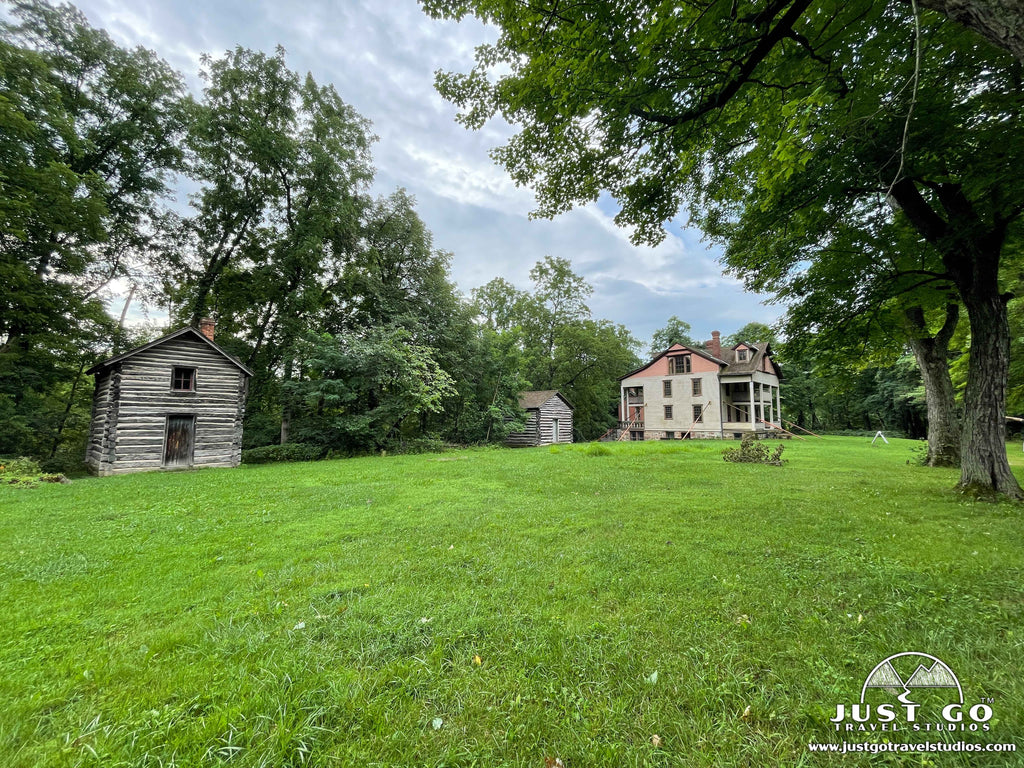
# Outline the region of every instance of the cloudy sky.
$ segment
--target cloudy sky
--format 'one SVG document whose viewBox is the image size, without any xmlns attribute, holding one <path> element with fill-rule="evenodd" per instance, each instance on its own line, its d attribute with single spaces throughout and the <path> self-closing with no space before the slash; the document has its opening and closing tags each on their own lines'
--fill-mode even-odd
<svg viewBox="0 0 1024 768">
<path fill-rule="evenodd" d="M 77 0 L 92 25 L 106 29 L 121 45 L 150 47 L 185 75 L 198 94 L 199 57 L 204 53 L 219 54 L 237 45 L 270 52 L 279 44 L 286 48 L 289 67 L 325 83 L 333 83 L 342 98 L 370 120 L 379 139 L 374 148 L 375 193 L 387 194 L 400 185 L 416 196 L 420 215 L 434 234 L 435 246 L 453 252 L 453 277 L 463 293 L 499 275 L 526 289 L 530 267 L 546 255 L 568 258 L 595 289 L 590 305 L 594 316 L 625 324 L 643 342 L 673 314 L 690 323 L 697 338 L 708 338 L 714 328 L 728 334 L 748 321 L 773 322 L 780 312 L 720 273 L 717 250 L 702 242 L 700 233 L 671 223 L 667 239 L 657 248 L 634 247 L 612 221 L 613 206 L 609 201 L 579 209 L 551 221 L 527 219 L 534 202 L 530 190 L 517 188 L 486 154 L 511 136 L 511 127 L 495 122 L 473 133 L 454 122 L 455 109 L 432 88 L 436 69 L 466 71 L 472 66 L 474 46 L 495 39 L 495 32 L 470 18 L 460 23 L 432 21 L 413 0 L 306 0 L 302 2 L 259 0 Z"/>
</svg>

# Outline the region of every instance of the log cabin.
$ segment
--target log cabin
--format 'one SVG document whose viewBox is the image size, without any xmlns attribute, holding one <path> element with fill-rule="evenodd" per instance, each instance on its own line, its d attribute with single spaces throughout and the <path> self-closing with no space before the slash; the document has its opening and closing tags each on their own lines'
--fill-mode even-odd
<svg viewBox="0 0 1024 768">
<path fill-rule="evenodd" d="M 528 415 L 523 431 L 508 434 L 506 444 L 513 447 L 530 447 L 573 442 L 573 418 L 574 406 L 557 390 L 545 390 L 543 391 L 527 391 L 519 394 L 519 405 Z"/>
<path fill-rule="evenodd" d="M 99 476 L 160 469 L 184 469 L 196 467 L 234 467 L 240 465 L 245 397 L 252 372 L 214 342 L 214 321 L 204 318 L 198 330 L 189 326 L 99 363 L 87 372 L 96 376 L 86 463 Z"/>
</svg>

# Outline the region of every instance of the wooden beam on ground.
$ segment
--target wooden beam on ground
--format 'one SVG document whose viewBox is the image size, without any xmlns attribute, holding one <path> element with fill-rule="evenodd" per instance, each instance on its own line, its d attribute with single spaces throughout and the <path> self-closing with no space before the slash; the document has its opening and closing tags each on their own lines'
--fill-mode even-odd
<svg viewBox="0 0 1024 768">
<path fill-rule="evenodd" d="M 781 420 L 785 423 L 792 427 L 794 427 L 813 436 L 821 438 L 821 436 L 806 429 L 794 423 L 787 420 Z"/>
</svg>

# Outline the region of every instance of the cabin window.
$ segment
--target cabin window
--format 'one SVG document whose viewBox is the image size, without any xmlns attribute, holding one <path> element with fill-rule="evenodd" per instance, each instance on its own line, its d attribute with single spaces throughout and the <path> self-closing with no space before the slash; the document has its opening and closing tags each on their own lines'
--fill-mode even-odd
<svg viewBox="0 0 1024 768">
<path fill-rule="evenodd" d="M 187 392 L 195 391 L 196 368 L 184 367 L 176 367 L 173 368 L 172 383 L 172 390 Z"/>
<path fill-rule="evenodd" d="M 702 379 L 692 379 L 692 392 L 693 396 L 701 396 L 702 392 Z"/>
<path fill-rule="evenodd" d="M 673 420 L 673 405 L 664 405 L 664 420 Z"/>
<path fill-rule="evenodd" d="M 691 372 L 691 355 L 681 355 L 670 358 L 671 364 L 671 368 L 670 372 L 674 374 L 682 374 Z"/>
<path fill-rule="evenodd" d="M 747 361 L 747 356 L 748 350 L 744 349 L 738 349 L 737 352 L 737 361 Z"/>
<path fill-rule="evenodd" d="M 663 397 L 672 397 L 672 384 L 671 380 L 664 380 L 663 383 Z"/>
<path fill-rule="evenodd" d="M 693 405 L 693 419 L 694 423 L 702 423 L 703 419 L 703 407 L 698 405 Z"/>
</svg>

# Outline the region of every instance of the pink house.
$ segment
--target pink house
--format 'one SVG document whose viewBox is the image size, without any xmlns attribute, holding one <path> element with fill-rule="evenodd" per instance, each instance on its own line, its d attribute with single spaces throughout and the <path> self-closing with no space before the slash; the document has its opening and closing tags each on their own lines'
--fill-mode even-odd
<svg viewBox="0 0 1024 768">
<path fill-rule="evenodd" d="M 773 360 L 769 345 L 740 343 L 730 348 L 722 349 L 719 331 L 714 331 L 704 350 L 675 344 L 641 367 L 620 378 L 619 426 L 612 436 L 623 439 L 738 438 L 751 431 L 766 436 L 778 435 L 781 411 L 780 388 L 782 372 Z"/>
</svg>

